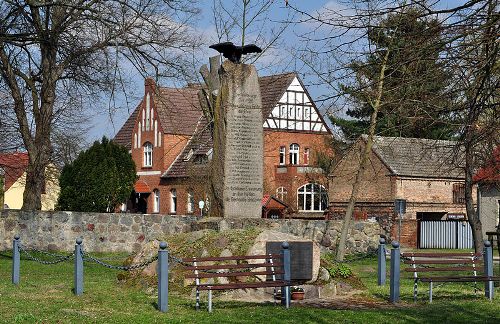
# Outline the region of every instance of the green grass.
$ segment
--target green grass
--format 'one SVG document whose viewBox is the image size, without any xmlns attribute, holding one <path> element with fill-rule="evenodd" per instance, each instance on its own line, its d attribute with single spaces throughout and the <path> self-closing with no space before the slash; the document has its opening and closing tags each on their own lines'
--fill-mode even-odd
<svg viewBox="0 0 500 324">
<path fill-rule="evenodd" d="M 194 299 L 170 294 L 169 313 L 161 313 L 156 310 L 156 295 L 146 293 L 146 289 L 128 286 L 117 281 L 117 272 L 94 264 L 85 264 L 84 291 L 83 296 L 74 296 L 71 291 L 73 283 L 73 263 L 67 262 L 57 265 L 42 265 L 26 260 L 21 260 L 21 281 L 18 287 L 11 284 L 11 260 L 7 252 L 0 255 L 0 322 L 7 323 L 259 323 L 500 323 L 500 296 L 496 297 L 493 302 L 488 301 L 481 292 L 474 296 L 473 289 L 462 285 L 448 285 L 435 289 L 434 304 L 428 304 L 426 295 L 423 291 L 425 286 L 421 285 L 420 301 L 415 305 L 412 300 L 412 281 L 402 279 L 402 303 L 396 307 L 388 305 L 383 309 L 361 310 L 341 310 L 303 306 L 295 306 L 288 310 L 268 304 L 214 301 L 214 312 L 210 314 L 205 310 L 194 311 Z M 349 265 L 367 288 L 354 299 L 379 303 L 387 301 L 389 293 L 388 283 L 385 287 L 377 287 L 376 282 L 376 258 L 357 261 Z M 114 253 L 103 257 L 117 257 Z M 498 287 L 495 293 L 500 294 Z"/>
</svg>

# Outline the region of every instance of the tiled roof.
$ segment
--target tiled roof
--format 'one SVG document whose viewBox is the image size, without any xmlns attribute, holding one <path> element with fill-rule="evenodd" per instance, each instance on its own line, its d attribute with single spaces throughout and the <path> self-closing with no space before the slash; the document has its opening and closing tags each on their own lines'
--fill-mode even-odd
<svg viewBox="0 0 500 324">
<path fill-rule="evenodd" d="M 135 124 L 136 119 L 142 103 L 142 100 L 141 102 L 132 113 L 127 120 L 120 130 L 118 131 L 113 140 L 114 142 L 123 146 L 130 150 L 132 146 L 132 134 Z"/>
<path fill-rule="evenodd" d="M 373 150 L 386 165 L 394 175 L 417 177 L 444 178 L 463 178 L 463 154 L 456 149 L 457 143 L 453 141 L 425 139 L 394 137 L 387 137 L 375 136 L 374 141 Z M 363 139 L 367 141 L 367 136 L 363 134 Z"/>
<path fill-rule="evenodd" d="M 5 192 L 16 182 L 18 178 L 22 176 L 28 166 L 29 158 L 28 154 L 23 152 L 15 152 L 11 153 L 0 153 L 0 167 L 3 171 L 5 179 Z"/>
<path fill-rule="evenodd" d="M 294 79 L 297 76 L 296 73 L 287 73 L 283 74 L 259 77 L 260 90 L 261 94 L 263 109 L 263 118 L 266 119 L 271 113 L 273 109 Z"/>
<path fill-rule="evenodd" d="M 137 193 L 150 193 L 151 191 L 151 190 L 147 183 L 146 183 L 142 180 L 137 180 L 135 184 L 134 185 L 134 191 Z"/>
<path fill-rule="evenodd" d="M 198 122 L 195 133 L 190 139 L 182 151 L 168 169 L 163 173 L 162 178 L 168 178 L 185 177 L 189 175 L 191 171 L 195 172 L 196 169 L 198 172 L 204 172 L 205 164 L 196 164 L 195 159 L 199 156 L 207 156 L 210 150 L 213 146 L 210 130 L 207 120 L 201 116 Z"/>
<path fill-rule="evenodd" d="M 178 89 L 172 88 L 159 88 L 159 94 L 154 98 L 159 116 L 160 122 L 164 132 L 169 134 L 188 135 L 193 134 L 198 121 L 202 114 L 201 108 L 198 98 L 198 92 L 201 88 L 192 86 Z"/>
</svg>

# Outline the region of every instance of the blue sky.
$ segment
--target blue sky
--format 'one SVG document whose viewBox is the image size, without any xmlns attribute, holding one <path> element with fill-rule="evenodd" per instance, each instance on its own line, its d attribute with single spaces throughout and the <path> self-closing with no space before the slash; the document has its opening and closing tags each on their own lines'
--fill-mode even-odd
<svg viewBox="0 0 500 324">
<path fill-rule="evenodd" d="M 324 110 L 330 102 L 323 102 L 322 98 L 331 96 L 335 90 L 326 85 L 299 60 L 291 53 L 304 45 L 304 40 L 300 37 L 308 32 L 310 36 L 322 36 L 326 29 L 317 29 L 311 24 L 289 24 L 280 37 L 281 42 L 256 61 L 256 65 L 259 71 L 259 75 L 293 71 L 299 72 L 307 88 L 320 108 Z M 102 103 L 103 107 L 94 107 L 87 139 L 88 143 L 100 138 L 104 135 L 112 138 L 120 128 L 141 99 L 144 89 L 144 82 L 141 76 L 129 70 L 130 77 L 133 81 L 127 92 L 127 101 L 121 96 L 114 100 L 105 97 Z M 217 41 L 212 12 L 213 0 L 205 0 L 199 2 L 201 13 L 195 25 L 191 26 L 197 35 L 201 35 L 205 44 L 201 50 L 195 54 L 199 64 L 205 63 L 209 56 L 217 55 L 216 52 L 207 47 Z M 273 29 L 279 29 L 283 21 L 289 19 L 297 22 L 301 17 L 293 16 L 294 12 L 284 5 L 285 0 L 271 0 L 272 4 L 264 21 L 254 24 L 249 32 L 245 43 L 255 42 L 262 47 L 262 41 L 256 40 L 256 29 L 261 29 L 268 33 Z M 340 1 L 316 0 L 289 0 L 290 4 L 302 11 L 313 14 L 320 12 L 326 7 L 341 10 L 343 6 Z M 436 1 L 436 6 L 442 8 L 454 6 L 465 1 L 455 0 Z M 242 0 L 221 0 L 228 10 L 234 7 L 234 3 L 238 3 Z M 176 86 L 182 86 L 186 82 L 182 80 L 173 81 L 171 80 L 161 85 Z M 232 39 L 235 43 L 240 42 L 239 34 L 235 32 Z M 316 42 L 313 46 L 322 46 Z"/>
</svg>

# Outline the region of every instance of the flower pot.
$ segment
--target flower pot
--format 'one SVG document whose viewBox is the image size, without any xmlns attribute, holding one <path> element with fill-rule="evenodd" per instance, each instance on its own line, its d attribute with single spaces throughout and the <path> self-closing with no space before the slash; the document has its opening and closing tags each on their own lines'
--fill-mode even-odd
<svg viewBox="0 0 500 324">
<path fill-rule="evenodd" d="M 304 294 L 306 294 L 302 291 L 298 291 L 296 292 L 292 292 L 291 295 L 291 299 L 294 300 L 303 300 L 304 298 Z"/>
</svg>

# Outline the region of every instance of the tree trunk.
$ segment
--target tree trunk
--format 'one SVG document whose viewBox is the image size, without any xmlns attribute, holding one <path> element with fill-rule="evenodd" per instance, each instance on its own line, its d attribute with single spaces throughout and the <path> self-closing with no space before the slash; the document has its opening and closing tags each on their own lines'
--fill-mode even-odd
<svg viewBox="0 0 500 324">
<path fill-rule="evenodd" d="M 382 95 L 383 91 L 385 72 L 390 51 L 391 50 L 387 49 L 382 64 L 379 75 L 379 80 L 377 85 L 376 100 L 372 104 L 373 111 L 370 118 L 370 124 L 368 137 L 361 158 L 359 168 L 354 181 L 343 224 L 340 238 L 337 250 L 336 261 L 343 261 L 345 254 L 345 246 L 348 232 L 350 228 L 352 218 L 354 211 L 356 201 L 368 160 L 371 154 L 375 132 L 378 113 L 380 109 Z"/>
<path fill-rule="evenodd" d="M 473 179 L 472 181 L 474 170 L 474 160 L 473 162 L 474 147 L 471 143 L 467 141 L 465 148 L 465 199 L 467 218 L 472 230 L 475 252 L 480 254 L 482 251 L 482 240 L 483 242 L 482 225 L 481 220 L 473 204 Z"/>
</svg>

